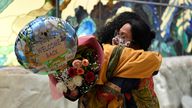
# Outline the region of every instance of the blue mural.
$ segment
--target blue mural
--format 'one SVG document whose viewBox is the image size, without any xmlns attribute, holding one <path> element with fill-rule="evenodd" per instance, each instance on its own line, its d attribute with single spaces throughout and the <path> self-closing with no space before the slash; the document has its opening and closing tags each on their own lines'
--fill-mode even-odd
<svg viewBox="0 0 192 108">
<path fill-rule="evenodd" d="M 111 2 L 110 4 L 111 0 L 109 0 L 107 4 L 105 5 L 101 2 L 99 2 L 95 5 L 93 9 L 89 15 L 95 22 L 96 26 L 96 29 L 99 30 L 106 21 L 110 18 L 117 14 L 118 10 L 123 7 L 131 8 L 132 10 L 133 11 L 140 15 L 153 29 L 156 33 L 156 38 L 152 44 L 150 49 L 158 51 L 165 57 L 174 56 L 187 55 L 191 55 L 192 53 L 192 34 L 191 36 L 192 30 L 192 22 L 192 2 L 188 0 L 185 1 L 181 0 L 176 0 L 162 1 L 162 3 L 161 4 L 159 0 L 154 1 L 150 0 L 142 0 L 142 2 L 141 3 L 132 1 L 131 2 L 127 1 L 119 1 L 115 3 Z M 80 9 L 83 7 L 79 7 L 75 9 L 80 11 L 75 11 L 77 15 L 78 14 L 81 13 L 81 19 L 79 20 L 78 16 L 74 16 L 77 20 L 76 22 L 81 22 L 83 17 L 84 19 L 88 16 L 83 14 L 86 13 L 84 9 Z M 78 25 L 81 23 L 77 24 Z"/>
</svg>

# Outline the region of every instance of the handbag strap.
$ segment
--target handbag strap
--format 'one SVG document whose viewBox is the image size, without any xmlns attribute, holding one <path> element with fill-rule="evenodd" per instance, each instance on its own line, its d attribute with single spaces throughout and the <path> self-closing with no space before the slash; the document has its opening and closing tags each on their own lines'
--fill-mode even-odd
<svg viewBox="0 0 192 108">
<path fill-rule="evenodd" d="M 125 47 L 121 46 L 116 46 L 113 50 L 111 55 L 110 58 L 108 65 L 107 70 L 106 76 L 108 80 L 115 74 L 115 69 L 118 64 L 120 56 L 121 56 L 122 52 Z"/>
</svg>

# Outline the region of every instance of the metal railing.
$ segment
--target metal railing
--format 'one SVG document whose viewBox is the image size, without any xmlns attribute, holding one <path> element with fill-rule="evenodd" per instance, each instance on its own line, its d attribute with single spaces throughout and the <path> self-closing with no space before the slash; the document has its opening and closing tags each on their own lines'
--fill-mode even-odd
<svg viewBox="0 0 192 108">
<path fill-rule="evenodd" d="M 161 6 L 165 6 L 174 7 L 186 9 L 192 9 L 192 6 L 178 5 L 180 6 L 177 5 L 164 3 L 154 2 L 147 1 L 135 0 L 113 0 L 116 1 L 124 1 L 132 3 L 145 4 L 156 5 Z"/>
</svg>

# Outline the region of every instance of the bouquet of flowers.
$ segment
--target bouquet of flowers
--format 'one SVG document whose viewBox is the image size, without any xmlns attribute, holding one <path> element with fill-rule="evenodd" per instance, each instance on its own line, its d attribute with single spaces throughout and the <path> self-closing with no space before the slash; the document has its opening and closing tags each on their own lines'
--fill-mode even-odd
<svg viewBox="0 0 192 108">
<path fill-rule="evenodd" d="M 80 38 L 78 39 L 79 43 L 75 57 L 71 60 L 67 62 L 67 67 L 62 70 L 55 71 L 57 72 L 53 74 L 54 80 L 56 80 L 55 86 L 57 91 L 64 94 L 65 97 L 70 100 L 74 101 L 76 100 L 82 95 L 89 91 L 89 90 L 95 83 L 97 79 L 101 64 L 102 56 L 102 49 L 100 45 L 95 38 L 96 37 L 91 37 L 85 36 L 87 37 Z"/>
</svg>

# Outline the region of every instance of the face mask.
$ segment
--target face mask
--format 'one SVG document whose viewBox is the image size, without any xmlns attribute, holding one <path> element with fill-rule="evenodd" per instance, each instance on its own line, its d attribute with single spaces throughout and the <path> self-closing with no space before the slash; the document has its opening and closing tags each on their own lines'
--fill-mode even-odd
<svg viewBox="0 0 192 108">
<path fill-rule="evenodd" d="M 131 41 L 121 38 L 121 36 L 117 36 L 112 39 L 112 44 L 115 45 L 119 45 L 127 47 L 131 46 L 130 45 Z"/>
<path fill-rule="evenodd" d="M 126 34 L 122 32 L 120 34 L 118 30 L 115 30 L 114 34 L 114 38 L 112 40 L 112 44 L 115 45 L 119 45 L 127 47 L 131 46 L 130 45 L 131 41 Z"/>
</svg>

